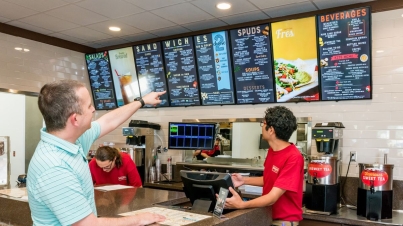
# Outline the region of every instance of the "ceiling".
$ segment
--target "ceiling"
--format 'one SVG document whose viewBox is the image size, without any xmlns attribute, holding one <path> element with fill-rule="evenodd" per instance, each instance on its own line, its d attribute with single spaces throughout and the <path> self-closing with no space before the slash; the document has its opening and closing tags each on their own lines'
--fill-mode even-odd
<svg viewBox="0 0 403 226">
<path fill-rule="evenodd" d="M 252 21 L 261 20 L 346 5 L 367 2 L 373 0 L 0 0 L 0 22 L 17 27 L 66 40 L 94 48 L 99 48 L 178 34 Z M 218 10 L 214 5 L 224 1 L 232 4 L 232 8 L 226 11 Z M 117 26 L 121 28 L 121 32 L 113 32 L 109 30 L 109 26 Z"/>
</svg>

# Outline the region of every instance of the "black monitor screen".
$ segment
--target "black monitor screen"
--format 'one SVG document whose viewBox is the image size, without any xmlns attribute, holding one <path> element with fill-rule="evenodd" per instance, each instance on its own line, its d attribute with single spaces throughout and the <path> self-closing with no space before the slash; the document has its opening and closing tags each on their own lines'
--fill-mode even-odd
<svg viewBox="0 0 403 226">
<path fill-rule="evenodd" d="M 197 123 L 169 122 L 168 149 L 200 149 L 209 150 L 213 149 L 215 137 L 215 129 L 216 125 L 213 123 Z"/>
<path fill-rule="evenodd" d="M 260 134 L 259 143 L 259 149 L 265 149 L 265 150 L 269 149 L 269 145 L 267 141 L 262 138 L 262 134 Z"/>
</svg>

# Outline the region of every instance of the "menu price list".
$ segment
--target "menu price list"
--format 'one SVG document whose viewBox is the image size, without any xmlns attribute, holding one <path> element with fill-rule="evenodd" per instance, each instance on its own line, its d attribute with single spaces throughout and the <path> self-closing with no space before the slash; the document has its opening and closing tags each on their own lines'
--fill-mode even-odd
<svg viewBox="0 0 403 226">
<path fill-rule="evenodd" d="M 371 45 L 370 38 L 370 9 L 367 7 L 321 15 L 318 16 L 319 39 L 321 75 L 322 100 L 344 100 L 367 99 L 371 99 L 371 67 L 370 58 L 371 60 L 370 49 Z"/>
<path fill-rule="evenodd" d="M 108 52 L 108 51 L 90 54 L 86 54 L 85 58 L 86 60 L 88 72 L 90 79 L 90 83 L 92 91 L 94 103 L 94 107 L 98 110 L 103 110 L 114 109 L 117 107 L 115 94 L 111 71 L 109 65 L 109 59 Z"/>
<path fill-rule="evenodd" d="M 154 43 L 135 46 L 134 51 L 136 65 L 136 69 L 138 73 L 138 78 L 140 86 L 140 92 L 142 96 L 143 96 L 151 92 L 161 92 L 167 90 L 167 84 L 165 76 L 165 71 L 163 65 L 162 56 L 161 45 L 158 41 L 158 43 Z M 169 106 L 168 95 L 169 94 L 165 94 L 160 97 L 161 103 L 157 106 L 165 107 Z M 155 107 L 150 105 L 145 105 L 145 107 Z"/>
<path fill-rule="evenodd" d="M 230 31 L 232 48 L 232 55 L 235 79 L 237 104 L 243 104 L 251 103 L 253 104 L 274 102 L 273 75 L 271 56 L 271 49 L 268 23 L 263 25 L 235 29 Z"/>
<path fill-rule="evenodd" d="M 196 106 L 200 105 L 200 101 L 196 71 L 193 42 L 192 37 L 185 37 L 182 38 L 164 41 L 162 42 L 164 55 L 167 82 L 169 90 L 170 106 Z"/>
<path fill-rule="evenodd" d="M 229 50 L 228 35 L 226 31 L 222 31 L 220 32 L 216 32 L 209 34 L 194 36 L 195 47 L 198 69 L 202 105 L 213 105 L 234 104 L 234 96 L 232 76 L 230 62 Z"/>
</svg>

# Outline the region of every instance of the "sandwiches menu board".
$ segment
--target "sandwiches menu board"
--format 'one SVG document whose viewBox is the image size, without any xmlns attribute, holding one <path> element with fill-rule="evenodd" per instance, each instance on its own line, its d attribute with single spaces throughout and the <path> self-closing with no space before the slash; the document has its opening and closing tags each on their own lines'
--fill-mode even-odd
<svg viewBox="0 0 403 226">
<path fill-rule="evenodd" d="M 275 75 L 276 93 L 277 102 L 289 102 L 312 101 L 318 101 L 319 97 L 317 56 L 316 31 L 315 17 L 310 17 L 301 19 L 284 21 L 271 24 L 272 30 L 273 54 Z"/>
<path fill-rule="evenodd" d="M 326 14 L 318 16 L 319 44 L 321 75 L 321 100 L 342 100 L 365 99 L 371 99 L 371 60 L 370 14 L 370 9 L 366 7 L 339 12 Z"/>
<path fill-rule="evenodd" d="M 85 57 L 87 65 L 88 73 L 90 78 L 90 82 L 94 104 L 95 109 L 99 110 L 103 110 L 114 109 L 117 107 L 115 94 L 109 62 L 108 51 L 96 53 L 90 54 L 86 54 Z"/>
<path fill-rule="evenodd" d="M 194 36 L 195 49 L 196 53 L 197 63 L 202 105 L 213 105 L 234 104 L 234 94 L 230 60 L 228 37 L 226 30 L 203 35 Z"/>
<path fill-rule="evenodd" d="M 185 37 L 182 38 L 164 41 L 162 42 L 163 48 L 166 72 L 166 76 L 169 90 L 170 106 L 189 106 L 200 105 L 197 75 L 196 74 L 196 70 L 194 53 L 192 37 Z"/>
<path fill-rule="evenodd" d="M 251 103 L 253 104 L 274 102 L 273 77 L 273 72 L 271 56 L 271 48 L 268 23 L 264 25 L 254 26 L 231 30 L 230 32 L 231 36 L 232 56 L 235 78 L 236 94 L 237 104 L 243 104 Z"/>
<path fill-rule="evenodd" d="M 140 97 L 139 85 L 138 83 L 135 64 L 134 61 L 133 48 L 131 47 L 124 48 L 115 50 L 110 50 L 109 53 L 112 72 L 116 95 L 118 107 L 119 107 L 134 101 L 135 98 Z"/>
<path fill-rule="evenodd" d="M 138 77 L 140 92 L 142 96 L 154 91 L 159 92 L 167 90 L 167 87 L 165 75 L 165 71 L 163 65 L 162 56 L 161 45 L 158 41 L 157 43 L 155 43 L 140 45 L 134 47 L 134 51 L 137 73 L 138 71 Z M 164 94 L 164 95 L 160 97 L 161 103 L 157 106 L 169 106 L 168 94 Z M 154 107 L 149 105 L 145 105 L 145 107 Z"/>
</svg>

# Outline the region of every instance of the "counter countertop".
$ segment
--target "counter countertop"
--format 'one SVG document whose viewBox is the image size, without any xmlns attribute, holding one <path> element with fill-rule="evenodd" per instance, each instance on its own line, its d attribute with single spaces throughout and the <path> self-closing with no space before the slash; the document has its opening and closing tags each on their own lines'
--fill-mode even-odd
<svg viewBox="0 0 403 226">
<path fill-rule="evenodd" d="M 263 171 L 265 167 L 261 166 L 254 166 L 243 164 L 238 163 L 220 164 L 213 164 L 205 162 L 176 162 L 176 165 L 185 165 L 201 167 L 210 168 L 218 168 L 231 169 L 248 170 Z"/>
</svg>

